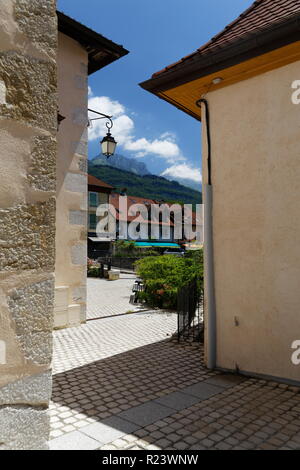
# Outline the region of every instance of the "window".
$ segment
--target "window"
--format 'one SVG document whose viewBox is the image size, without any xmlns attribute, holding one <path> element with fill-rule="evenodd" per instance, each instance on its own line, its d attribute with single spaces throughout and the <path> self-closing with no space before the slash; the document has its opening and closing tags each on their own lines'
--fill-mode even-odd
<svg viewBox="0 0 300 470">
<path fill-rule="evenodd" d="M 98 205 L 98 194 L 95 192 L 89 192 L 89 205 L 93 207 L 97 207 Z"/>
<path fill-rule="evenodd" d="M 105 204 L 109 203 L 109 195 L 106 193 L 99 193 L 99 203 L 101 204 Z"/>
<path fill-rule="evenodd" d="M 94 229 L 95 231 L 97 223 L 97 218 L 95 213 L 91 213 L 93 214 L 89 214 L 89 225 L 90 229 Z"/>
</svg>

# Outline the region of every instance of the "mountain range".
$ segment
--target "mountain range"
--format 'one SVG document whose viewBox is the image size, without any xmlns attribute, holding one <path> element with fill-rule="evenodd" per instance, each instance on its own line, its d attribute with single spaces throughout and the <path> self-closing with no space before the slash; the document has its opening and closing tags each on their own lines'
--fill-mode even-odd
<svg viewBox="0 0 300 470">
<path fill-rule="evenodd" d="M 150 174 L 144 162 L 140 162 L 135 159 L 131 158 L 123 157 L 125 156 L 119 154 L 115 154 L 114 156 L 109 159 L 104 155 L 100 154 L 94 158 L 90 161 L 91 165 L 96 166 L 108 166 L 131 172 L 132 173 L 142 176 Z"/>
<path fill-rule="evenodd" d="M 176 181 L 171 181 L 161 176 L 152 175 L 150 173 L 139 175 L 135 166 L 134 168 L 135 172 L 129 171 L 114 167 L 108 164 L 103 164 L 98 157 L 89 162 L 88 173 L 113 186 L 117 192 L 125 192 L 129 195 L 169 202 L 176 202 L 184 204 L 200 204 L 202 201 L 202 195 L 200 191 L 197 191 L 182 185 Z M 109 163 L 113 161 L 113 158 L 107 162 Z"/>
<path fill-rule="evenodd" d="M 93 166 L 108 166 L 122 170 L 128 171 L 137 175 L 142 176 L 147 175 L 151 175 L 145 163 L 137 160 L 133 158 L 129 158 L 119 154 L 115 154 L 114 156 L 109 159 L 103 155 L 100 154 L 92 159 L 89 163 Z M 182 185 L 193 189 L 197 191 L 201 191 L 202 187 L 201 182 L 197 182 L 183 177 L 176 177 L 176 182 L 178 182 Z M 164 175 L 164 178 L 170 181 L 174 181 L 174 178 Z"/>
</svg>

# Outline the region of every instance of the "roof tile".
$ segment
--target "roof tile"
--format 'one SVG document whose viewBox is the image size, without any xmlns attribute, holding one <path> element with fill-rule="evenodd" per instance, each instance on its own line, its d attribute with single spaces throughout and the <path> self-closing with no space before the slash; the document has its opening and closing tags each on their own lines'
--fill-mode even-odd
<svg viewBox="0 0 300 470">
<path fill-rule="evenodd" d="M 192 60 L 195 56 L 202 55 L 209 53 L 225 46 L 239 39 L 245 39 L 252 34 L 267 28 L 271 25 L 275 25 L 288 18 L 296 15 L 300 13 L 300 0 L 257 0 L 235 20 L 228 25 L 218 34 L 209 41 L 194 52 L 188 55 L 177 62 L 166 67 L 162 70 L 153 74 L 153 78 L 176 67 L 185 61 Z"/>
<path fill-rule="evenodd" d="M 114 188 L 110 185 L 95 177 L 91 175 L 88 175 L 88 185 L 91 185 L 106 188 L 112 189 Z"/>
</svg>

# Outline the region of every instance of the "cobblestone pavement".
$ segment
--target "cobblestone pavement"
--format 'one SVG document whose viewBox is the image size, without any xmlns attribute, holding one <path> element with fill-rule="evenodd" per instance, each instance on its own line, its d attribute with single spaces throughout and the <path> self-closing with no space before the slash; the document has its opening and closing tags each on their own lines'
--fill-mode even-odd
<svg viewBox="0 0 300 470">
<path fill-rule="evenodd" d="M 159 343 L 172 335 L 176 329 L 177 319 L 175 314 L 151 312 L 151 311 L 93 320 L 79 327 L 58 330 L 54 331 L 54 355 L 52 367 L 55 375 L 76 368 L 119 355 L 119 357 L 128 352 L 149 345 Z"/>
<path fill-rule="evenodd" d="M 88 303 L 87 316 L 88 319 L 102 318 L 129 312 L 139 311 L 145 307 L 136 306 L 129 303 L 131 292 L 132 294 L 132 287 L 136 278 L 135 273 L 129 274 L 121 273 L 119 280 L 113 281 L 109 281 L 105 279 L 92 278 L 88 278 L 87 289 L 87 305 Z"/>
<path fill-rule="evenodd" d="M 197 449 L 300 449 L 300 389 L 262 380 L 244 378 L 212 372 L 205 368 L 202 361 L 202 349 L 198 346 L 178 344 L 169 338 L 176 328 L 176 316 L 155 311 L 96 320 L 80 327 L 54 332 L 54 363 L 53 400 L 50 407 L 51 423 L 50 449 Z"/>
</svg>

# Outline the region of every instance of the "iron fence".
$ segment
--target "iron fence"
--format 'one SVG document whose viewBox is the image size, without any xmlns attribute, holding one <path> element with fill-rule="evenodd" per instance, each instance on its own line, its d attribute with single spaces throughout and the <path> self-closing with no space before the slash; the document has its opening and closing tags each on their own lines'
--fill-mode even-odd
<svg viewBox="0 0 300 470">
<path fill-rule="evenodd" d="M 178 290 L 177 299 L 177 310 L 178 326 L 177 335 L 178 341 L 183 340 L 199 342 L 202 342 L 203 338 L 203 291 L 199 286 L 199 280 L 195 277 L 191 282 Z"/>
<path fill-rule="evenodd" d="M 99 258 L 105 258 L 111 256 L 111 253 L 107 250 L 101 250 L 90 248 L 88 251 L 88 258 L 96 261 Z"/>
<path fill-rule="evenodd" d="M 142 279 L 137 278 L 135 281 L 132 289 L 132 293 L 130 297 L 130 303 L 132 304 L 136 304 L 140 302 L 139 295 L 139 293 L 144 291 L 145 290 L 145 286 L 142 280 Z"/>
<path fill-rule="evenodd" d="M 100 256 L 97 260 L 99 263 L 109 265 L 109 266 L 114 268 L 118 268 L 122 270 L 134 271 L 135 267 L 134 268 L 134 263 L 139 259 L 137 258 L 124 257 L 108 256 Z"/>
</svg>

